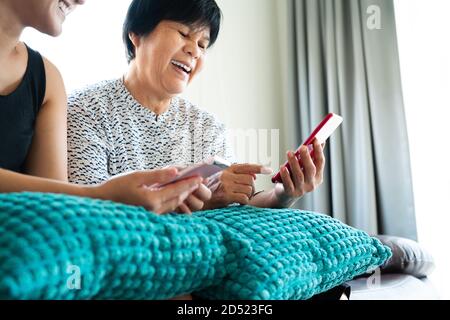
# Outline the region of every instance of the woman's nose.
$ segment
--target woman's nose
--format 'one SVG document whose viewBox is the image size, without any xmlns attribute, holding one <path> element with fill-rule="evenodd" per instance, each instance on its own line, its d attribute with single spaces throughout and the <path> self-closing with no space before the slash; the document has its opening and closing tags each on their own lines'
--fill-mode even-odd
<svg viewBox="0 0 450 320">
<path fill-rule="evenodd" d="M 201 56 L 202 52 L 200 48 L 199 48 L 197 44 L 193 43 L 188 43 L 185 48 L 185 52 L 191 56 L 192 58 L 197 59 Z"/>
</svg>

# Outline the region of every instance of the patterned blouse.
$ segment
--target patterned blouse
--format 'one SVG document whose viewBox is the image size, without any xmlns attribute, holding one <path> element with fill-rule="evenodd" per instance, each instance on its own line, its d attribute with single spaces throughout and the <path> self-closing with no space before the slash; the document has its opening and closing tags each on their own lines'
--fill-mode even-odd
<svg viewBox="0 0 450 320">
<path fill-rule="evenodd" d="M 179 97 L 172 99 L 169 109 L 159 116 L 141 105 L 134 99 L 125 86 L 122 79 L 99 82 L 69 96 L 68 123 L 69 180 L 75 183 L 92 185 L 103 182 L 113 176 L 132 171 L 154 169 L 174 165 L 183 166 L 198 163 L 214 155 L 232 161 L 232 155 L 226 140 L 225 126 L 213 116 Z"/>
</svg>

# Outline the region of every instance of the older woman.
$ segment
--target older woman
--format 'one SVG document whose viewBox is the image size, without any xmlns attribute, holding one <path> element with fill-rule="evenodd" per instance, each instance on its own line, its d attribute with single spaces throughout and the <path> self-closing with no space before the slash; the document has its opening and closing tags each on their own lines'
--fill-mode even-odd
<svg viewBox="0 0 450 320">
<path fill-rule="evenodd" d="M 177 174 L 177 170 L 173 168 L 148 172 L 138 172 L 116 178 L 96 186 L 84 186 L 67 183 L 66 104 L 66 96 L 62 78 L 57 68 L 48 60 L 19 40 L 21 33 L 28 26 L 50 36 L 58 36 L 62 31 L 62 27 L 67 15 L 86 0 L 1 0 L 0 5 L 0 132 L 2 139 L 0 146 L 0 193 L 20 192 L 27 191 L 57 193 L 112 200 L 125 203 L 143 206 L 156 213 L 164 213 L 171 212 L 180 205 L 191 192 L 199 187 L 200 180 L 185 181 L 184 183 L 160 189 L 145 188 L 145 186 L 169 181 Z"/>
<path fill-rule="evenodd" d="M 133 0 L 124 23 L 123 36 L 130 68 L 124 77 L 96 84 L 74 94 L 69 99 L 69 180 L 78 183 L 95 184 L 106 180 L 111 176 L 132 170 L 164 167 L 170 165 L 187 165 L 197 163 L 215 154 L 231 160 L 226 142 L 224 126 L 212 116 L 185 100 L 178 97 L 201 71 L 205 63 L 207 51 L 217 39 L 220 27 L 221 11 L 214 0 Z M 292 151 L 287 155 L 293 172 L 282 170 L 283 183 L 268 191 L 254 194 L 254 180 L 257 174 L 267 174 L 271 171 L 259 165 L 244 164 L 232 166 L 221 175 L 219 185 L 213 192 L 211 200 L 206 201 L 207 190 L 204 186 L 187 199 L 184 210 L 194 210 L 223 207 L 232 203 L 249 204 L 262 207 L 287 207 L 304 194 L 315 189 L 322 181 L 324 162 L 322 146 L 315 142 L 314 161 L 306 150 L 302 150 L 303 171 Z"/>
</svg>

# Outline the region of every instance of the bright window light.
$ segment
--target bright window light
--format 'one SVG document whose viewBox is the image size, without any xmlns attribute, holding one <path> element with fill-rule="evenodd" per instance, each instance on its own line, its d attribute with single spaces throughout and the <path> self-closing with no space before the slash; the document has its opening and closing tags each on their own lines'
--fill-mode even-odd
<svg viewBox="0 0 450 320">
<path fill-rule="evenodd" d="M 435 257 L 437 268 L 431 277 L 444 299 L 450 299 L 450 260 L 448 247 L 450 242 L 450 151 L 448 145 L 450 122 L 450 43 L 448 39 L 450 32 L 450 0 L 396 0 L 396 15 L 404 96 L 410 143 L 419 240 Z"/>
<path fill-rule="evenodd" d="M 128 7 L 131 1 L 127 0 L 114 1 L 106 0 L 97 0 L 93 1 L 87 1 L 85 5 L 80 6 L 68 16 L 63 26 L 63 34 L 57 38 L 45 36 L 32 29 L 26 29 L 21 39 L 32 48 L 39 51 L 57 66 L 63 76 L 65 83 L 68 92 L 99 81 L 121 77 L 126 70 L 127 65 L 124 46 L 122 42 L 122 27 Z"/>
</svg>

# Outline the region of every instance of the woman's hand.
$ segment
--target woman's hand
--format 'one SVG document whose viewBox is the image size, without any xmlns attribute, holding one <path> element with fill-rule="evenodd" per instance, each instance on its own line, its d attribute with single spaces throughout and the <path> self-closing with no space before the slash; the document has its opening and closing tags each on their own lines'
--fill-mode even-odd
<svg viewBox="0 0 450 320">
<path fill-rule="evenodd" d="M 178 211 L 183 213 L 190 214 L 193 212 L 202 210 L 204 208 L 205 202 L 209 201 L 211 199 L 212 193 L 210 189 L 202 183 L 197 190 L 188 197 L 185 202 L 180 205 L 178 209 Z"/>
<path fill-rule="evenodd" d="M 298 160 L 293 152 L 288 152 L 288 160 L 292 172 L 290 173 L 288 169 L 283 166 L 280 170 L 282 180 L 282 184 L 277 184 L 274 190 L 274 194 L 279 207 L 287 207 L 307 193 L 314 191 L 317 187 L 321 185 L 323 181 L 323 173 L 325 165 L 325 159 L 323 151 L 324 145 L 322 145 L 315 139 L 313 143 L 314 149 L 314 158 L 313 160 L 306 146 L 301 147 L 300 156 L 301 160 Z M 302 171 L 300 163 L 304 166 Z"/>
<path fill-rule="evenodd" d="M 222 208 L 234 203 L 238 203 L 242 205 L 248 205 L 255 191 L 255 180 L 257 174 L 268 174 L 272 173 L 272 170 L 261 165 L 247 164 L 236 164 L 223 171 L 221 175 L 218 178 L 217 184 L 212 188 L 213 192 L 211 200 L 204 207 L 208 209 Z"/>
<path fill-rule="evenodd" d="M 92 187 L 88 187 L 87 195 L 91 197 L 145 207 L 148 210 L 158 214 L 173 212 L 194 192 L 199 189 L 202 183 L 202 178 L 194 178 L 188 179 L 159 188 L 155 185 L 167 183 L 177 175 L 178 170 L 174 168 L 136 172 L 118 176 L 98 186 Z"/>
</svg>

